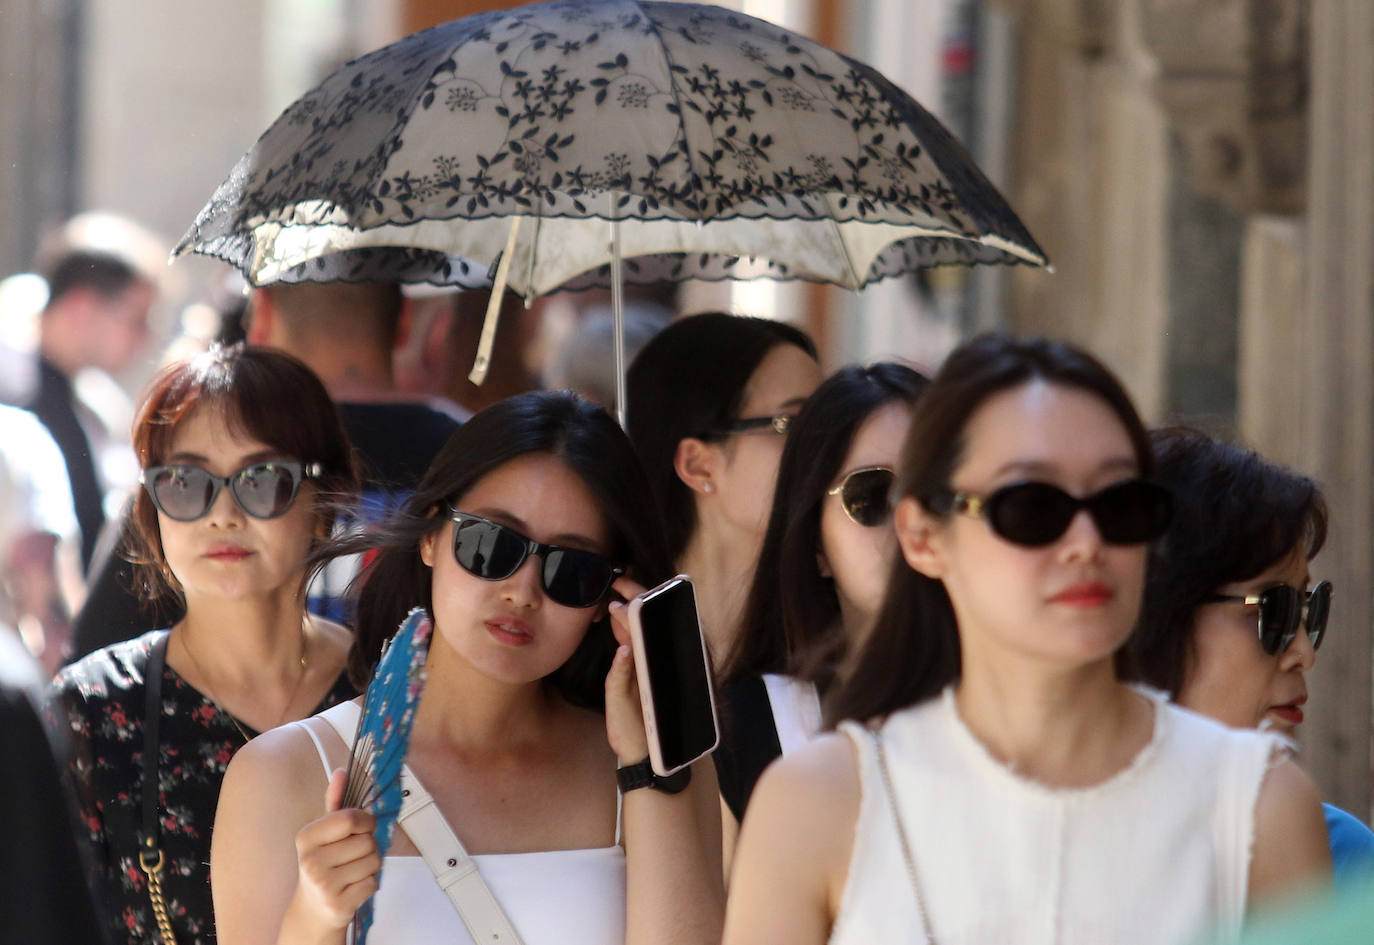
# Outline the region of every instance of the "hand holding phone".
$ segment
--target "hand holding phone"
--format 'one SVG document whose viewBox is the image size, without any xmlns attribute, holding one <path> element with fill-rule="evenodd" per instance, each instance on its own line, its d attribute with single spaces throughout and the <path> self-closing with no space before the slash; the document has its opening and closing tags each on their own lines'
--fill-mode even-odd
<svg viewBox="0 0 1374 945">
<path fill-rule="evenodd" d="M 709 660 L 701 630 L 692 583 L 686 574 L 681 574 L 635 597 L 627 605 L 637 679 L 653 772 L 662 778 L 671 775 L 714 750 L 720 742 Z"/>
</svg>

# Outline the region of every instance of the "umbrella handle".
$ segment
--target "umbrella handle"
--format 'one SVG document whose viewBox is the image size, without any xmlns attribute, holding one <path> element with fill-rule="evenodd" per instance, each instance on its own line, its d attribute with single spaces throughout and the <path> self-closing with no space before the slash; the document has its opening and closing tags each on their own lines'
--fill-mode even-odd
<svg viewBox="0 0 1374 945">
<path fill-rule="evenodd" d="M 513 217 L 505 248 L 499 262 L 485 315 L 474 364 L 468 376 L 469 381 L 478 386 L 483 384 L 490 366 L 490 359 L 507 282 L 509 270 L 522 217 L 517 215 Z"/>
</svg>

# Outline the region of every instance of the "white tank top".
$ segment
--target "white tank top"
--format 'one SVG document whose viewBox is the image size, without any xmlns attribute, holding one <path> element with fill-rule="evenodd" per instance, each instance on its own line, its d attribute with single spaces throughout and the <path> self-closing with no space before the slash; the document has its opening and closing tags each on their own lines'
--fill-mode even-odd
<svg viewBox="0 0 1374 945">
<path fill-rule="evenodd" d="M 472 856 L 482 877 L 525 945 L 623 945 L 625 938 L 626 904 L 626 865 L 622 846 L 600 848 L 509 854 L 485 854 Z M 374 898 L 374 923 L 367 938 L 371 945 L 475 945 L 454 906 L 421 856 L 385 856 L 379 890 Z M 304 728 L 314 742 L 328 778 L 335 768 L 315 731 L 308 721 L 294 723 Z M 356 706 L 344 703 L 316 716 L 332 722 L 330 715 L 356 717 Z"/>
<path fill-rule="evenodd" d="M 1099 785 L 1082 789 L 1053 789 L 1020 776 L 990 755 L 958 716 L 951 686 L 938 697 L 892 715 L 880 730 L 900 819 L 911 848 L 921 899 L 937 945 L 1177 945 L 1210 928 L 1238 931 L 1244 914 L 1255 804 L 1263 776 L 1285 745 L 1276 735 L 1234 730 L 1168 703 L 1161 694 L 1150 692 L 1155 718 L 1152 739 L 1126 768 Z M 840 726 L 856 747 L 862 793 L 846 884 L 830 945 L 897 945 L 927 942 L 871 732 L 852 722 Z"/>
</svg>

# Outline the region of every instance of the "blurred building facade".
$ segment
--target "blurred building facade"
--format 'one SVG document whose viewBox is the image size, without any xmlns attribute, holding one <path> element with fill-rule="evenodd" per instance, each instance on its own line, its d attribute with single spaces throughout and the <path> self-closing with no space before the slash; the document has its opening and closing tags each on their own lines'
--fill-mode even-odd
<svg viewBox="0 0 1374 945">
<path fill-rule="evenodd" d="M 1370 811 L 1374 658 L 1374 503 L 1374 108 L 1374 5 L 1365 0 L 725 0 L 725 5 L 774 20 L 872 63 L 934 110 L 967 144 L 1051 256 L 1057 272 L 942 270 L 848 294 L 814 286 L 711 287 L 689 293 L 695 305 L 733 306 L 795 319 L 816 333 L 831 364 L 896 354 L 931 368 L 956 341 L 984 327 L 1060 335 L 1091 347 L 1120 372 L 1150 421 L 1185 420 L 1236 437 L 1322 481 L 1334 513 L 1331 539 L 1315 570 L 1337 584 L 1332 627 L 1312 682 L 1303 756 L 1330 800 L 1367 815 Z M 232 4 L 188 4 L 167 0 L 9 0 L 0 7 L 0 192 L 9 225 L 0 230 L 0 275 L 25 269 L 41 229 L 78 209 L 123 211 L 174 238 L 234 163 L 276 113 L 338 61 L 440 21 L 509 4 L 500 0 L 248 0 Z M 214 266 L 196 259 L 176 264 L 208 278 Z"/>
</svg>

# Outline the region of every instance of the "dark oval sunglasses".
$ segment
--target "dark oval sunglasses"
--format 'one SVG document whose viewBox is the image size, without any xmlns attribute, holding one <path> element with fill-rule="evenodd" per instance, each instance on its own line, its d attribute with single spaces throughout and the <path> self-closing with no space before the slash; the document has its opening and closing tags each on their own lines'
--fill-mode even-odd
<svg viewBox="0 0 1374 945">
<path fill-rule="evenodd" d="M 1258 639 L 1264 651 L 1271 656 L 1283 653 L 1296 637 L 1299 625 L 1304 625 L 1314 651 L 1319 648 L 1326 630 L 1332 593 L 1332 583 L 1323 580 L 1306 592 L 1287 584 L 1280 584 L 1266 588 L 1256 595 L 1213 595 L 1205 599 L 1203 603 L 1240 603 L 1258 608 Z"/>
<path fill-rule="evenodd" d="M 304 480 L 320 476 L 323 470 L 320 463 L 303 464 L 295 461 L 271 461 L 248 465 L 225 477 L 216 476 L 200 466 L 184 464 L 150 466 L 141 472 L 140 481 L 157 509 L 168 518 L 182 522 L 194 521 L 206 515 L 213 506 L 221 490 L 227 486 L 236 503 L 249 516 L 260 519 L 271 519 L 283 515 L 290 509 Z"/>
<path fill-rule="evenodd" d="M 471 574 L 487 580 L 502 580 L 514 574 L 532 553 L 541 559 L 540 582 L 545 593 L 555 603 L 574 608 L 592 607 L 601 601 L 616 578 L 625 573 L 625 569 L 604 556 L 590 551 L 537 542 L 510 528 L 479 516 L 453 509 L 450 516 L 454 524 L 452 544 L 453 555 L 458 564 Z"/>
<path fill-rule="evenodd" d="M 1049 483 L 1033 481 L 1011 483 L 982 497 L 962 492 L 953 493 L 947 500 L 953 510 L 971 517 L 985 519 L 995 533 L 1010 542 L 1029 547 L 1047 546 L 1062 537 L 1079 510 L 1087 510 L 1104 542 L 1123 545 L 1146 543 L 1161 536 L 1171 522 L 1173 507 L 1172 497 L 1164 487 L 1146 480 L 1136 478 L 1121 481 L 1080 499 Z"/>
<path fill-rule="evenodd" d="M 895 477 L 894 469 L 886 466 L 873 466 L 853 470 L 836 486 L 828 490 L 827 495 L 840 497 L 842 509 L 850 520 L 863 527 L 874 527 L 882 525 L 889 521 L 891 514 L 891 492 Z"/>
</svg>

